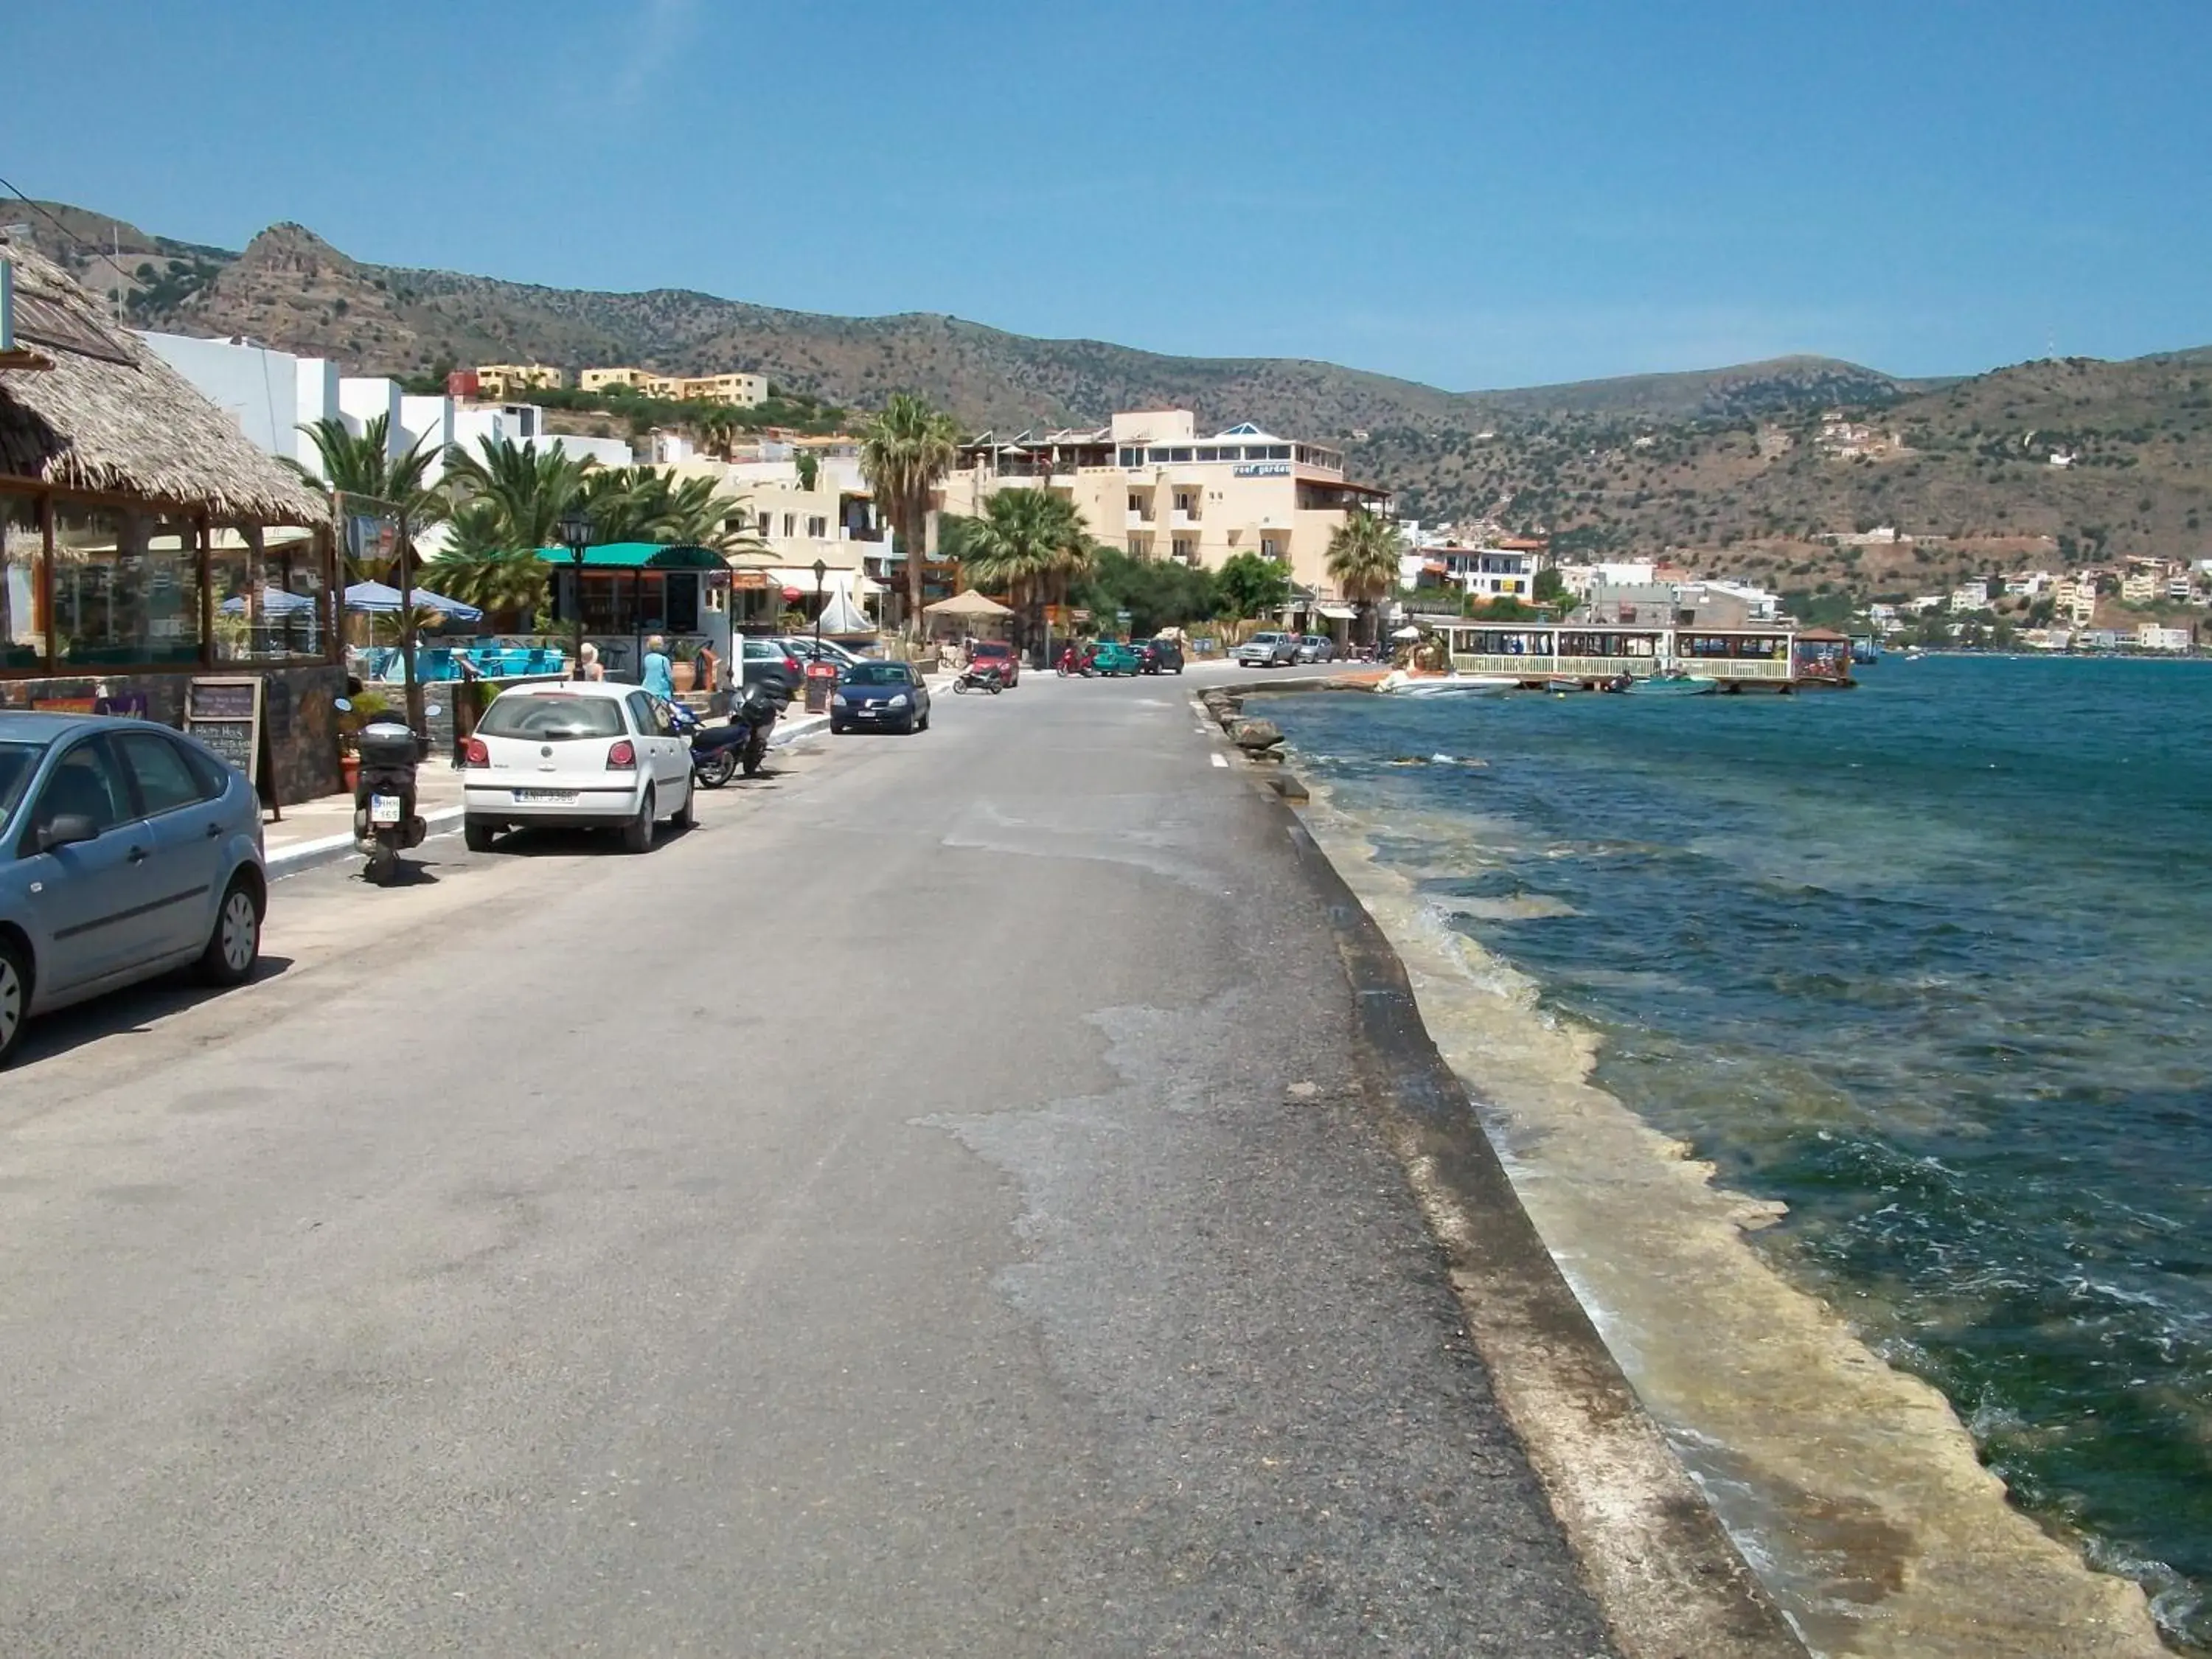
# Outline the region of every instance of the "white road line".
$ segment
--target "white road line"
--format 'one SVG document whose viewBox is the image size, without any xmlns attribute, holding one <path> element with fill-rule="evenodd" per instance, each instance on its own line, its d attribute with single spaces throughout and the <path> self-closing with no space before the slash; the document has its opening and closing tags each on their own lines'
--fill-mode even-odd
<svg viewBox="0 0 2212 1659">
<path fill-rule="evenodd" d="M 1224 756 L 1218 751 L 1211 754 L 1209 757 L 1212 767 L 1226 769 L 1228 763 Z"/>
</svg>

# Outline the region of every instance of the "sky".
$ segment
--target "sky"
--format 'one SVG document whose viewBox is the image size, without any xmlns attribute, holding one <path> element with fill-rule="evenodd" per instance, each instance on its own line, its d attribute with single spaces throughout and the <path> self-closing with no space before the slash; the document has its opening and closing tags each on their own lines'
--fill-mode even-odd
<svg viewBox="0 0 2212 1659">
<path fill-rule="evenodd" d="M 769 305 L 847 314 L 935 311 L 1029 334 L 1101 338 L 1165 353 L 1317 357 L 1463 391 L 1703 367 L 1812 351 L 1908 375 L 1965 374 L 2049 354 L 2124 356 L 2212 342 L 2212 0 L 1527 0 L 1009 6 L 730 0 L 395 0 L 349 8 L 297 0 L 75 0 L 16 9 L 6 25 L 0 175 L 27 194 L 111 213 L 153 232 L 236 248 L 270 222 L 297 220 L 359 259 L 586 289 L 684 287 Z"/>
</svg>

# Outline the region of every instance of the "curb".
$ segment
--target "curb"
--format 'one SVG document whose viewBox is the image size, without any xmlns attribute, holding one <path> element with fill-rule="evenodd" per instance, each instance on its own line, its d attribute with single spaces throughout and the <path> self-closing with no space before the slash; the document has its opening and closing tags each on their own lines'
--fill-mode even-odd
<svg viewBox="0 0 2212 1659">
<path fill-rule="evenodd" d="M 283 847 L 264 856 L 264 874 L 270 880 L 281 879 L 337 860 L 358 852 L 358 843 L 350 831 Z M 426 838 L 454 832 L 461 828 L 464 811 L 460 806 L 437 809 L 424 815 Z"/>
</svg>

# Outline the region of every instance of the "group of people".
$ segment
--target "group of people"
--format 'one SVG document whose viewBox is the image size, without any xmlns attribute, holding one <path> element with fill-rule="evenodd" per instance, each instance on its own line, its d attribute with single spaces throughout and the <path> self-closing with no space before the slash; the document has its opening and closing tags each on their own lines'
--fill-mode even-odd
<svg viewBox="0 0 2212 1659">
<path fill-rule="evenodd" d="M 672 665 L 664 636 L 657 634 L 647 637 L 640 666 L 639 684 L 651 695 L 664 701 L 672 701 L 676 695 Z M 723 690 L 719 658 L 710 644 L 702 643 L 693 659 L 696 686 Z M 597 645 L 586 641 L 582 646 L 580 659 L 580 678 L 588 681 L 604 681 L 607 675 Z"/>
</svg>

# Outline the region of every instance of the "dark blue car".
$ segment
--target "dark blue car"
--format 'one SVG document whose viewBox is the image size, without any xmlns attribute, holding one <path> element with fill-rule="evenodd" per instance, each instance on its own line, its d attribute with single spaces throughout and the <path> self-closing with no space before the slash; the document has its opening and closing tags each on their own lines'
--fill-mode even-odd
<svg viewBox="0 0 2212 1659">
<path fill-rule="evenodd" d="M 841 676 L 831 698 L 830 715 L 832 733 L 875 727 L 906 733 L 928 729 L 931 698 L 921 678 L 908 663 L 886 661 L 863 661 L 850 665 Z"/>
<path fill-rule="evenodd" d="M 258 957 L 266 895 L 259 804 L 247 779 L 197 742 L 147 720 L 0 713 L 0 1064 L 4 1064 L 31 1017 L 181 966 L 196 965 L 211 982 L 234 985 L 250 975 Z"/>
</svg>

